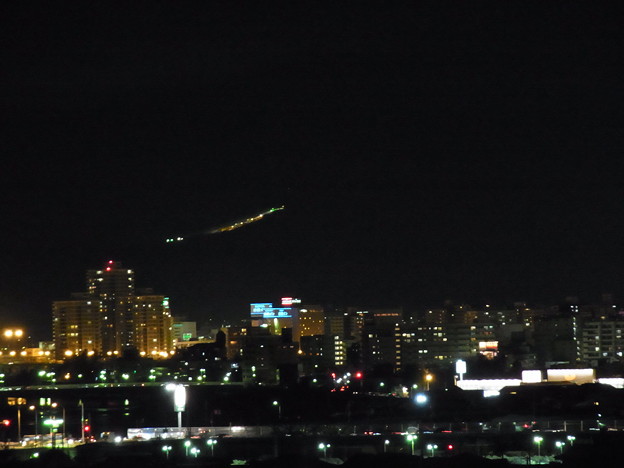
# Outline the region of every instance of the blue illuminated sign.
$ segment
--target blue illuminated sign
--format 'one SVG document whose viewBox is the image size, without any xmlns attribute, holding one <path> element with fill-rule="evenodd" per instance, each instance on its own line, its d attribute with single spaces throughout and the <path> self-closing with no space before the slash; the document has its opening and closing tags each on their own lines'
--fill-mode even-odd
<svg viewBox="0 0 624 468">
<path fill-rule="evenodd" d="M 265 311 L 263 315 L 263 318 L 292 318 L 291 308 L 273 308 L 265 310 Z"/>
<path fill-rule="evenodd" d="M 251 305 L 250 303 L 251 309 L 251 315 L 263 315 L 267 309 L 268 310 L 269 310 L 273 308 L 273 307 L 272 303 L 252 303 Z"/>
<path fill-rule="evenodd" d="M 292 318 L 292 308 L 276 308 L 270 303 L 251 303 L 251 316 L 257 318 L 273 319 L 276 318 Z"/>
</svg>

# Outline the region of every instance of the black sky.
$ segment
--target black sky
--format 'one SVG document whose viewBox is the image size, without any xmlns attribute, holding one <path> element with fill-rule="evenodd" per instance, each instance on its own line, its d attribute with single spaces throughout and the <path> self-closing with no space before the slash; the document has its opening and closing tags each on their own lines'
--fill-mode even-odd
<svg viewBox="0 0 624 468">
<path fill-rule="evenodd" d="M 25 324 L 38 336 L 49 337 L 50 303 L 84 289 L 84 273 L 112 257 L 137 271 L 137 283 L 171 296 L 173 311 L 197 320 L 245 316 L 248 301 L 274 301 L 283 294 L 331 304 L 417 307 L 439 304 L 448 297 L 459 302 L 555 302 L 570 294 L 592 301 L 605 291 L 622 295 L 622 101 L 620 12 L 587 3 L 554 2 L 534 7 L 525 3 L 443 2 L 430 6 L 333 5 L 295 8 L 225 2 L 151 2 L 120 6 L 108 3 L 62 4 L 18 3 L 1 6 L 0 91 L 2 118 L 0 325 Z M 200 231 L 282 203 L 286 210 L 237 231 L 167 246 L 164 237 Z"/>
</svg>

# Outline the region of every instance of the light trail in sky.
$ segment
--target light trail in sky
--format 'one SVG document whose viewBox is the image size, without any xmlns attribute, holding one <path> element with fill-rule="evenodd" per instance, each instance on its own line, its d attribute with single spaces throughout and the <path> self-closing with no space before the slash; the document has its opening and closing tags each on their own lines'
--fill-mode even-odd
<svg viewBox="0 0 624 468">
<path fill-rule="evenodd" d="M 246 218 L 240 219 L 232 223 L 214 228 L 198 233 L 191 234 L 186 236 L 179 236 L 167 238 L 164 242 L 171 243 L 180 242 L 190 237 L 201 235 L 217 234 L 234 230 L 244 226 L 261 220 L 266 216 L 285 209 L 284 205 L 272 208 Z"/>
</svg>

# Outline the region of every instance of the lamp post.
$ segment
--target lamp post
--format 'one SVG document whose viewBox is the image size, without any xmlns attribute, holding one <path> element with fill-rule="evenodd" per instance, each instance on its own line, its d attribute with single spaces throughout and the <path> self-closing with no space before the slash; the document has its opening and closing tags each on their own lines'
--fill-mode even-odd
<svg viewBox="0 0 624 468">
<path fill-rule="evenodd" d="M 425 375 L 426 386 L 426 390 L 429 391 L 430 389 L 430 384 L 433 379 L 433 375 L 428 373 L 428 374 Z"/>
<path fill-rule="evenodd" d="M 21 397 L 10 397 L 6 399 L 9 406 L 16 406 L 17 426 L 17 440 L 21 442 L 22 435 L 21 418 L 21 406 L 26 405 L 26 399 Z"/>
<path fill-rule="evenodd" d="M 188 457 L 189 453 L 189 449 L 191 445 L 191 441 L 190 440 L 186 440 L 184 443 L 186 457 Z"/>
<path fill-rule="evenodd" d="M 388 452 L 387 451 L 387 448 L 390 443 L 390 441 L 386 439 L 384 442 L 384 453 Z"/>
<path fill-rule="evenodd" d="M 192 455 L 194 455 L 195 458 L 197 458 L 200 451 L 198 448 L 194 447 L 192 447 L 190 451 Z"/>
<path fill-rule="evenodd" d="M 533 440 L 537 445 L 538 457 L 541 456 L 540 448 L 543 440 L 543 437 L 539 436 L 535 436 Z"/>
<path fill-rule="evenodd" d="M 555 444 L 558 449 L 559 447 L 559 451 L 561 455 L 563 452 L 563 448 L 565 444 L 565 443 L 560 441 L 556 441 Z"/>
<path fill-rule="evenodd" d="M 172 449 L 172 446 L 167 445 L 163 445 L 165 446 L 162 446 L 162 451 L 165 452 L 167 461 L 169 458 L 169 453 Z"/>
<path fill-rule="evenodd" d="M 435 444 L 428 444 L 427 447 L 427 449 L 431 451 L 431 455 L 429 456 L 434 457 L 435 455 L 435 450 L 439 447 Z"/>
<path fill-rule="evenodd" d="M 568 434 L 567 439 L 570 443 L 571 446 L 573 446 L 575 440 L 575 436 L 571 435 L 569 435 Z"/>
<path fill-rule="evenodd" d="M 60 420 L 63 428 L 62 431 L 62 446 L 66 445 L 65 444 L 65 419 L 66 421 L 65 412 L 65 407 L 61 405 L 62 415 L 62 419 Z M 56 408 L 59 406 L 58 403 L 54 402 L 51 405 L 52 408 Z"/>
<path fill-rule="evenodd" d="M 217 440 L 212 439 L 208 439 L 206 443 L 210 447 L 211 451 L 211 455 L 214 459 L 214 448 L 217 443 Z"/>
<path fill-rule="evenodd" d="M 21 407 L 18 403 L 17 408 L 17 418 L 18 438 L 18 442 L 22 443 L 21 442 L 21 437 L 22 439 L 21 432 Z"/>
<path fill-rule="evenodd" d="M 410 441 L 411 445 L 411 455 L 414 455 L 415 453 L 414 445 L 417 438 L 417 436 L 412 434 L 408 434 L 406 438 L 409 443 Z"/>
<path fill-rule="evenodd" d="M 39 434 L 38 423 L 38 409 L 35 405 L 31 405 L 28 409 L 32 411 L 34 411 L 35 419 L 35 445 L 39 444 L 38 443 Z"/>
<path fill-rule="evenodd" d="M 272 404 L 277 407 L 278 411 L 278 420 L 281 421 L 282 416 L 282 412 L 281 405 L 279 401 L 275 400 Z"/>
<path fill-rule="evenodd" d="M 327 449 L 332 446 L 330 444 L 320 443 L 318 446 L 319 449 L 322 450 L 323 450 L 324 456 L 324 458 L 327 458 Z"/>
</svg>

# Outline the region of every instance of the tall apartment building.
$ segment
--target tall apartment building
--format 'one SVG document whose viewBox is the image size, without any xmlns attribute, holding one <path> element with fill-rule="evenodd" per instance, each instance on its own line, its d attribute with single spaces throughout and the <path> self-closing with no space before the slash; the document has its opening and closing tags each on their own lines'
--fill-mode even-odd
<svg viewBox="0 0 624 468">
<path fill-rule="evenodd" d="M 129 298 L 131 315 L 131 340 L 129 344 L 137 349 L 142 354 L 150 356 L 167 356 L 169 352 L 173 350 L 173 320 L 169 310 L 169 299 L 160 295 L 142 295 Z"/>
<path fill-rule="evenodd" d="M 74 299 L 54 302 L 52 307 L 53 313 L 53 332 L 57 359 L 85 351 L 90 354 L 100 354 L 102 350 L 102 345 L 100 319 L 100 301 L 86 299 L 74 298 Z"/>
<path fill-rule="evenodd" d="M 74 294 L 71 300 L 54 301 L 52 306 L 54 340 L 57 359 L 85 352 L 106 355 L 116 355 L 128 348 L 136 348 L 142 355 L 163 356 L 173 350 L 172 318 L 170 312 L 168 298 L 148 292 L 137 296 L 134 285 L 134 271 L 125 268 L 120 262 L 109 261 L 102 270 L 87 270 L 87 292 Z"/>
</svg>

